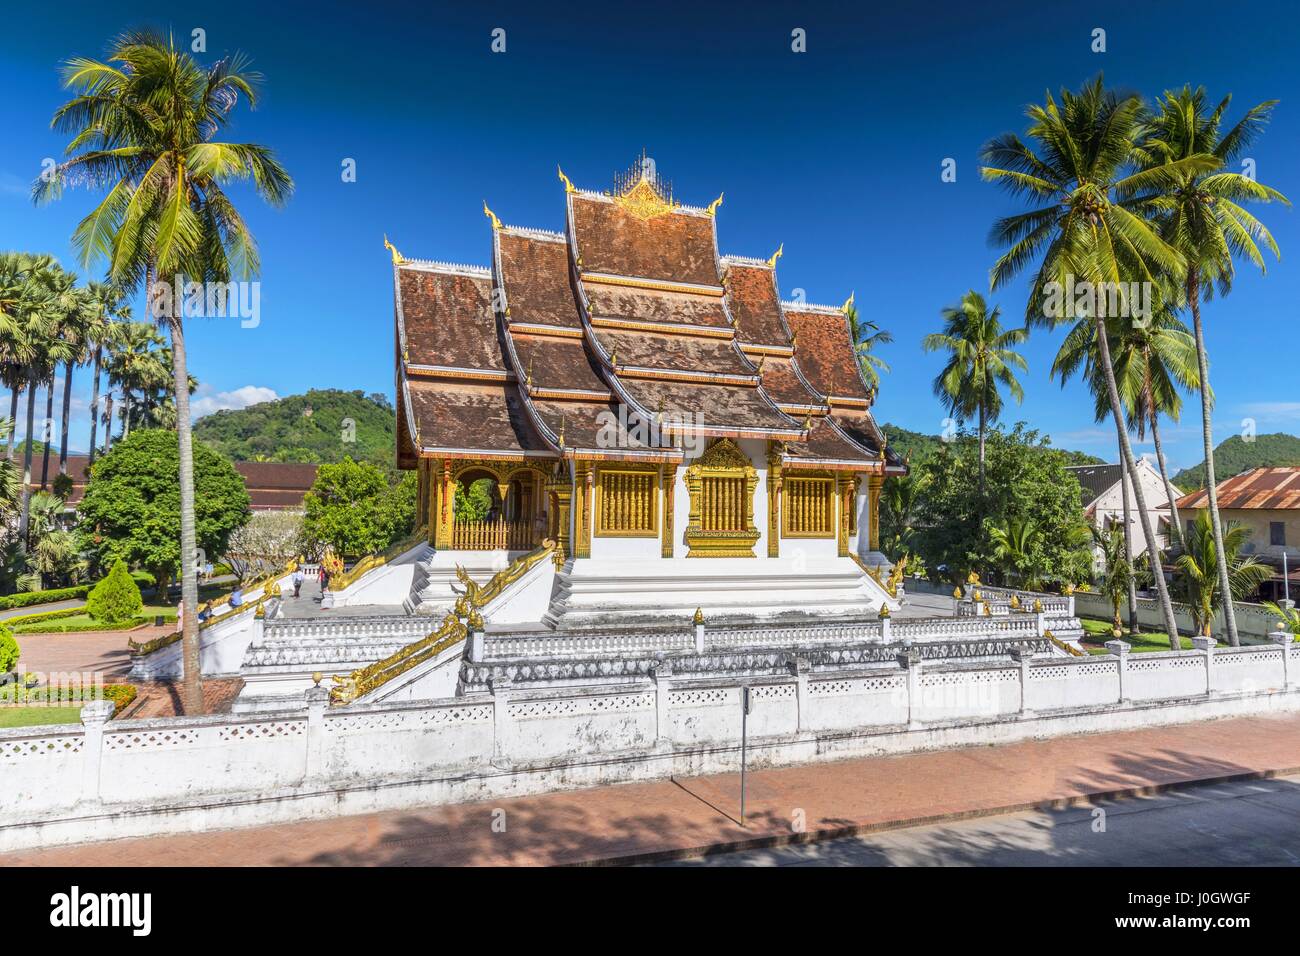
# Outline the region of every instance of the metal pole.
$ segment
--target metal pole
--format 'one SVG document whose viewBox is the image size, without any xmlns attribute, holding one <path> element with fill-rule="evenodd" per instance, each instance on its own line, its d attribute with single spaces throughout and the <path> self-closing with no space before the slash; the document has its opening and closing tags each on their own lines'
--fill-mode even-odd
<svg viewBox="0 0 1300 956">
<path fill-rule="evenodd" d="M 1288 566 L 1286 549 L 1284 544 L 1282 553 L 1283 565 L 1284 593 L 1284 601 L 1288 602 L 1285 606 L 1289 607 L 1289 587 Z"/>
<path fill-rule="evenodd" d="M 742 731 L 740 791 L 740 826 L 746 827 L 745 791 L 746 787 L 747 749 L 747 717 L 750 707 L 750 689 L 747 685 L 742 690 Z"/>
</svg>

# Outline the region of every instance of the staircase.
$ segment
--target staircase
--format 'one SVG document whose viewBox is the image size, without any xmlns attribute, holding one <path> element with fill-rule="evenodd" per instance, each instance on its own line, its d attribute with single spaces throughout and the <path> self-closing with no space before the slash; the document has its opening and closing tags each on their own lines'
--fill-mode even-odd
<svg viewBox="0 0 1300 956">
<path fill-rule="evenodd" d="M 477 584 L 482 585 L 528 551 L 445 550 L 432 553 L 417 563 L 414 571 L 410 592 L 403 605 L 407 614 L 440 615 L 451 609 L 463 588 L 453 589 L 453 584 L 459 585 L 457 577 L 457 565 L 461 566 Z"/>
<path fill-rule="evenodd" d="M 558 573 L 553 601 L 542 621 L 551 627 L 572 628 L 688 617 L 699 607 L 709 620 L 797 619 L 844 615 L 875 615 L 884 603 L 896 611 L 898 604 L 850 558 L 680 559 L 636 561 L 570 560 Z"/>
</svg>

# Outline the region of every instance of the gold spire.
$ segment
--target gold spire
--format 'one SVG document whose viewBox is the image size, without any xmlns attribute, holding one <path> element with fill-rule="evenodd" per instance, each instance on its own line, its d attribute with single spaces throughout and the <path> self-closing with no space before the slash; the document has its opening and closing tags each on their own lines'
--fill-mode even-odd
<svg viewBox="0 0 1300 956">
<path fill-rule="evenodd" d="M 384 245 L 386 249 L 390 251 L 392 258 L 393 265 L 401 265 L 406 261 L 394 245 L 390 242 L 385 233 L 384 238 Z"/>
<path fill-rule="evenodd" d="M 486 200 L 483 200 L 483 210 L 485 215 L 491 220 L 493 229 L 498 230 L 502 228 L 502 224 L 498 218 L 487 205 Z"/>
<path fill-rule="evenodd" d="M 812 413 L 810 409 L 806 414 L 803 426 L 803 431 L 810 431 L 812 428 Z"/>
<path fill-rule="evenodd" d="M 757 371 L 761 374 L 763 370 L 767 356 L 765 352 L 764 354 L 760 355 L 759 361 L 757 365 Z"/>
<path fill-rule="evenodd" d="M 724 193 L 722 193 L 706 208 L 706 213 L 711 216 L 715 216 L 717 210 L 723 202 Z"/>
<path fill-rule="evenodd" d="M 693 623 L 696 625 L 701 625 L 705 623 L 705 619 L 702 611 L 702 607 L 697 607 L 693 617 Z"/>
<path fill-rule="evenodd" d="M 533 361 L 535 356 L 530 354 L 527 372 L 526 387 L 531 390 L 533 382 Z"/>
<path fill-rule="evenodd" d="M 559 446 L 562 452 L 565 447 L 565 438 L 567 419 L 562 416 L 561 431 L 559 437 Z"/>
<path fill-rule="evenodd" d="M 854 305 L 855 291 L 851 291 L 851 294 L 841 307 L 841 311 L 847 314 L 850 308 Z"/>
<path fill-rule="evenodd" d="M 557 172 L 560 180 L 564 183 L 566 193 L 572 193 L 577 191 L 570 179 L 565 175 L 559 165 L 557 163 Z"/>
<path fill-rule="evenodd" d="M 783 241 L 778 249 L 774 253 L 767 261 L 767 265 L 771 268 L 775 268 L 777 260 L 783 256 Z"/>
<path fill-rule="evenodd" d="M 617 347 L 611 351 L 610 356 L 610 364 L 612 368 L 617 368 Z"/>
</svg>

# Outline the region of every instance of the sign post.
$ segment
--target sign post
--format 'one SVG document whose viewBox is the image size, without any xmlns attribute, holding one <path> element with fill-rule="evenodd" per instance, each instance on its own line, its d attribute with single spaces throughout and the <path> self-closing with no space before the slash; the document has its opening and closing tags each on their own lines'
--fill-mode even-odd
<svg viewBox="0 0 1300 956">
<path fill-rule="evenodd" d="M 742 732 L 741 755 L 740 796 L 740 825 L 745 828 L 746 824 L 745 794 L 746 786 L 747 752 L 747 717 L 752 708 L 751 688 L 746 684 L 742 688 Z"/>
</svg>

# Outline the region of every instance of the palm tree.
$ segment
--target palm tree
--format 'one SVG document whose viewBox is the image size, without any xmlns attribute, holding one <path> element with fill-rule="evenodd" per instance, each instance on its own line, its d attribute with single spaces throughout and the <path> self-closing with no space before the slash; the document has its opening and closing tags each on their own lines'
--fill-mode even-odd
<svg viewBox="0 0 1300 956">
<path fill-rule="evenodd" d="M 1121 636 L 1123 632 L 1120 610 L 1125 598 L 1136 590 L 1140 578 L 1150 577 L 1145 567 L 1141 572 L 1135 567 L 1128 547 L 1127 536 L 1097 528 L 1095 532 L 1097 542 L 1102 547 L 1103 565 L 1098 591 L 1111 602 L 1113 612 L 1112 633 L 1115 637 Z M 1180 649 L 1177 630 L 1170 633 L 1171 649 L 1176 650 Z"/>
<path fill-rule="evenodd" d="M 131 310 L 125 303 L 125 294 L 121 288 L 111 283 L 90 282 L 87 286 L 93 302 L 94 317 L 88 330 L 88 341 L 92 344 L 91 363 L 93 368 L 92 395 L 90 410 L 89 462 L 93 464 L 96 453 L 100 380 L 104 349 L 113 345 L 119 333 L 118 322 L 130 320 Z"/>
<path fill-rule="evenodd" d="M 105 365 L 110 385 L 118 385 L 121 395 L 122 439 L 128 438 L 134 418 L 138 417 L 134 394 L 140 392 L 142 402 L 157 390 L 167 391 L 170 377 L 164 354 L 164 339 L 151 324 L 142 322 L 125 322 L 118 325 Z"/>
<path fill-rule="evenodd" d="M 1049 94 L 1045 106 L 1031 105 L 1026 112 L 1032 122 L 1027 133 L 1037 151 L 1011 133 L 997 137 L 984 146 L 982 176 L 1036 202 L 1035 209 L 996 221 L 990 237 L 995 244 L 1008 246 L 991 271 L 991 286 L 998 289 L 1041 255 L 1026 307 L 1026 323 L 1052 326 L 1069 317 L 1070 310 L 1057 308 L 1062 290 L 1075 288 L 1075 281 L 1090 283 L 1092 288 L 1117 290 L 1123 314 L 1133 312 L 1128 282 L 1141 281 L 1156 287 L 1157 275 L 1180 275 L 1184 262 L 1179 252 L 1161 239 L 1142 215 L 1182 173 L 1203 171 L 1219 164 L 1215 158 L 1193 154 L 1157 168 L 1137 170 L 1136 142 L 1141 133 L 1142 105 L 1137 96 L 1120 96 L 1104 89 L 1100 76 L 1077 94 L 1063 89 L 1059 106 Z M 1097 326 L 1098 362 L 1120 442 L 1122 458 L 1130 474 L 1136 471 L 1110 352 L 1106 308 L 1085 309 Z M 1160 569 L 1160 558 L 1141 482 L 1133 482 L 1151 568 Z M 1166 627 L 1176 635 L 1176 623 L 1163 573 L 1152 574 Z"/>
<path fill-rule="evenodd" d="M 1220 129 L 1231 98 L 1227 96 L 1210 112 L 1203 88 L 1176 91 L 1166 91 L 1141 150 L 1147 170 L 1173 170 L 1172 187 L 1157 207 L 1157 220 L 1163 238 L 1185 258 L 1184 293 L 1192 314 L 1199 369 L 1207 495 L 1221 589 L 1229 595 L 1224 607 L 1225 625 L 1230 645 L 1239 645 L 1225 539 L 1217 499 L 1207 353 L 1200 309 L 1201 300 L 1211 298 L 1216 286 L 1221 295 L 1230 291 L 1235 272 L 1234 258 L 1246 257 L 1262 272 L 1266 271 L 1260 243 L 1279 256 L 1278 246 L 1266 227 L 1237 203 L 1251 201 L 1290 203 L 1284 195 L 1244 174 L 1224 171 L 1263 130 L 1277 101 L 1267 101 L 1252 108 L 1226 133 Z M 1211 166 L 1188 161 L 1207 155 L 1216 160 Z"/>
<path fill-rule="evenodd" d="M 1041 577 L 1037 563 L 1040 559 L 1044 535 L 1042 527 L 1030 517 L 1014 517 L 988 523 L 987 532 L 993 547 L 992 556 L 1000 565 L 1005 574 L 1027 588 L 1035 590 L 1041 586 Z"/>
<path fill-rule="evenodd" d="M 4 253 L 0 261 L 0 379 L 11 391 L 9 421 L 15 426 L 7 437 L 7 459 L 13 461 L 19 393 L 29 386 L 33 368 L 50 333 L 47 311 L 48 286 L 41 279 L 42 273 L 54 264 L 50 256 L 21 253 Z"/>
<path fill-rule="evenodd" d="M 1250 529 L 1236 522 L 1228 522 L 1223 529 L 1222 545 L 1227 555 L 1226 575 L 1221 576 L 1217 558 L 1219 545 L 1215 539 L 1209 513 L 1207 509 L 1199 513 L 1185 540 L 1185 550 L 1175 561 L 1176 579 L 1185 599 L 1191 608 L 1195 626 L 1199 634 L 1209 637 L 1215 612 L 1226 605 L 1223 599 L 1224 592 L 1220 583 L 1224 576 L 1228 581 L 1228 592 L 1234 600 L 1244 600 L 1273 576 L 1273 568 L 1256 557 L 1239 558 L 1240 549 L 1251 534 Z"/>
<path fill-rule="evenodd" d="M 851 337 L 862 377 L 873 390 L 878 390 L 881 372 L 891 372 L 890 366 L 873 352 L 877 346 L 891 343 L 894 339 L 891 332 L 879 328 L 875 322 L 861 318 L 851 296 L 844 310 L 849 322 Z"/>
<path fill-rule="evenodd" d="M 910 541 L 919 505 L 933 480 L 930 474 L 913 469 L 908 474 L 891 476 L 885 480 L 882 489 L 880 514 L 883 534 L 882 539 L 888 555 L 895 561 L 910 550 Z"/>
<path fill-rule="evenodd" d="M 997 420 L 1002 410 L 1001 387 L 1005 387 L 1018 404 L 1023 400 L 1023 390 L 1013 370 L 1027 371 L 1027 362 L 1010 347 L 1023 343 L 1027 337 L 1027 329 L 1002 330 L 999 307 L 989 311 L 982 296 L 971 289 L 963 296 L 959 306 L 943 308 L 944 332 L 927 335 L 922 342 L 925 351 L 947 350 L 951 356 L 933 383 L 934 393 L 953 416 L 961 421 L 978 418 L 978 460 L 979 490 L 982 498 L 985 487 L 985 443 L 987 426 Z"/>
<path fill-rule="evenodd" d="M 273 205 L 281 205 L 292 192 L 292 180 L 265 146 L 217 140 L 242 97 L 254 107 L 260 75 L 251 72 L 242 54 L 224 58 L 205 68 L 170 39 L 151 33 L 128 33 L 115 40 L 106 63 L 83 56 L 67 61 L 62 81 L 76 95 L 54 113 L 53 127 L 73 135 L 68 159 L 35 188 L 38 200 L 57 197 L 66 183 L 111 184 L 100 204 L 80 223 L 72 237 L 86 263 L 105 257 L 110 281 L 126 286 L 144 285 L 159 321 L 166 324 L 171 337 L 180 473 L 184 688 L 186 713 L 202 713 L 197 612 L 196 542 L 192 445 L 181 288 L 172 288 L 167 309 L 153 293 L 172 277 L 224 282 L 257 274 L 260 259 L 254 237 L 224 190 L 231 182 L 249 179 L 259 195 Z"/>
<path fill-rule="evenodd" d="M 61 360 L 69 370 L 65 383 L 65 394 L 69 394 L 70 366 L 81 350 L 80 337 L 81 314 L 85 306 L 85 291 L 76 287 L 77 276 L 61 269 L 51 273 L 50 279 L 55 296 L 53 304 L 54 338 L 47 366 L 45 430 L 43 436 L 42 466 L 40 487 L 43 491 L 49 482 L 49 462 L 52 437 L 54 386 L 58 366 Z M 66 420 L 63 429 L 66 435 Z"/>
</svg>

